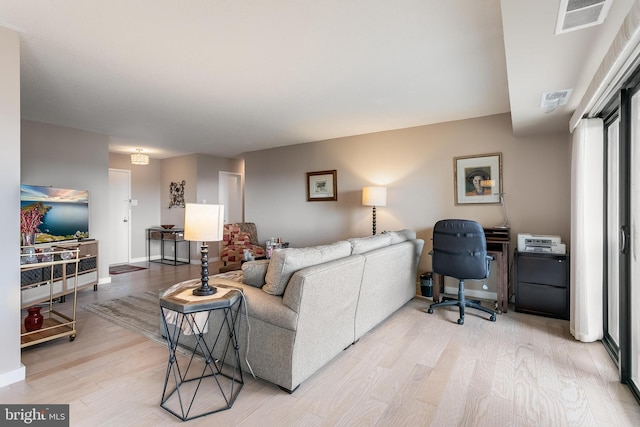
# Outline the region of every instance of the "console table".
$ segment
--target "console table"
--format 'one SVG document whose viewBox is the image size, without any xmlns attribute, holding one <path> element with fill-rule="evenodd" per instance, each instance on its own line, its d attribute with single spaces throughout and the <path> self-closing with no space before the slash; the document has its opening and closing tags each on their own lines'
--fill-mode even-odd
<svg viewBox="0 0 640 427">
<path fill-rule="evenodd" d="M 493 229 L 485 229 L 486 242 L 488 255 L 492 256 L 497 265 L 497 293 L 496 310 L 500 313 L 507 313 L 509 298 L 511 292 L 509 267 L 510 263 L 509 259 L 510 245 L 510 229 L 491 228 Z M 434 272 L 433 277 L 434 282 L 433 291 L 433 301 L 437 303 L 440 299 L 440 291 L 444 285 L 444 277 Z"/>
<path fill-rule="evenodd" d="M 153 262 L 176 265 L 181 264 L 190 264 L 190 242 L 184 239 L 184 230 L 181 228 L 166 229 L 161 227 L 153 227 L 147 229 L 147 245 L 148 261 Z M 160 242 L 160 249 L 161 255 L 159 259 L 151 260 L 151 242 L 154 241 Z M 180 244 L 186 245 L 188 254 L 187 261 L 178 260 L 178 250 Z M 169 243 L 172 247 L 173 257 L 169 257 L 165 255 L 165 243 Z"/>
<path fill-rule="evenodd" d="M 193 289 L 201 284 L 198 280 L 192 280 L 176 285 L 177 289 L 160 297 L 163 325 L 167 340 L 169 356 L 161 403 L 161 407 L 184 421 L 210 414 L 231 408 L 244 384 L 242 371 L 240 365 L 240 343 L 238 339 L 242 308 L 242 295 L 239 290 L 219 287 L 217 293 L 210 296 L 192 296 Z M 195 340 L 195 344 L 189 355 L 184 354 L 186 347 L 180 347 L 179 341 L 182 335 L 191 335 Z M 219 330 L 206 331 L 213 326 L 212 315 L 221 320 Z M 232 360 L 232 364 L 226 364 L 225 360 Z"/>
</svg>

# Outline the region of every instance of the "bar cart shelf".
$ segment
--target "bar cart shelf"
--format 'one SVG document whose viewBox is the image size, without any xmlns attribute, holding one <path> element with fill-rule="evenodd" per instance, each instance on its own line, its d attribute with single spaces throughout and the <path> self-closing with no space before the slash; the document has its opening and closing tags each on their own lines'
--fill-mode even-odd
<svg viewBox="0 0 640 427">
<path fill-rule="evenodd" d="M 42 325 L 39 329 L 32 331 L 27 331 L 24 324 L 24 315 L 21 319 L 21 348 L 68 336 L 71 342 L 76 338 L 76 319 L 78 274 L 80 258 L 80 248 L 56 248 L 47 252 L 35 253 L 35 247 L 22 247 L 21 256 L 21 272 L 40 269 L 39 274 L 46 275 L 48 279 L 44 283 L 28 284 L 21 284 L 21 290 L 23 294 L 35 287 L 48 286 L 48 298 L 36 304 L 42 307 L 41 312 L 43 319 Z M 55 308 L 56 301 L 62 298 L 55 296 L 53 283 L 62 279 L 69 288 L 67 295 L 72 296 L 71 314 L 62 312 Z"/>
</svg>

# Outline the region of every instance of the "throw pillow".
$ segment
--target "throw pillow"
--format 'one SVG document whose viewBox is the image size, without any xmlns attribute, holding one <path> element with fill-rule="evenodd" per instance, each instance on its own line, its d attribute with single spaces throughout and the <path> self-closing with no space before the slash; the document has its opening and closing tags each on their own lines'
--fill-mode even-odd
<svg viewBox="0 0 640 427">
<path fill-rule="evenodd" d="M 380 235 L 358 238 L 351 238 L 347 240 L 351 243 L 352 249 L 352 254 L 359 254 L 371 251 L 372 250 L 377 249 L 391 245 L 391 236 L 388 234 L 380 234 Z"/>
<path fill-rule="evenodd" d="M 412 230 L 406 229 L 396 231 L 384 231 L 383 234 L 389 234 L 391 237 L 391 244 L 395 244 L 403 242 L 409 240 L 416 240 L 416 232 Z"/>
<path fill-rule="evenodd" d="M 242 282 L 249 285 L 260 288 L 265 284 L 265 278 L 269 264 L 269 259 L 265 260 L 261 260 L 249 261 L 242 264 L 242 268 L 243 278 Z"/>
<path fill-rule="evenodd" d="M 266 283 L 262 289 L 266 292 L 273 295 L 279 296 L 283 295 L 287 284 L 294 273 L 299 270 L 306 267 L 322 263 L 349 256 L 351 252 L 351 245 L 346 241 L 342 241 L 329 245 L 302 248 L 297 248 L 281 249 L 274 252 L 266 274 Z"/>
</svg>

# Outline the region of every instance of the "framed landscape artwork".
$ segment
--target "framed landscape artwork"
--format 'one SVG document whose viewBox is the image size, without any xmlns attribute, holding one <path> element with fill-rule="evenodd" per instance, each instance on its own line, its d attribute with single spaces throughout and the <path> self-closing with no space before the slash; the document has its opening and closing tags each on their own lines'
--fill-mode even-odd
<svg viewBox="0 0 640 427">
<path fill-rule="evenodd" d="M 309 172 L 307 174 L 307 201 L 337 201 L 337 170 L 327 170 L 329 171 Z"/>
<path fill-rule="evenodd" d="M 501 153 L 491 153 L 487 154 L 458 157 L 454 157 L 454 179 L 455 205 L 472 204 L 499 204 L 502 191 L 502 170 Z"/>
</svg>

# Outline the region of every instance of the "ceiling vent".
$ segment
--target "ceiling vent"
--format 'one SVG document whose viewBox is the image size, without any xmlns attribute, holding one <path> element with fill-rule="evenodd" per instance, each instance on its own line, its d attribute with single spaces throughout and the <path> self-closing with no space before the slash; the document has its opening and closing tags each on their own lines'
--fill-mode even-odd
<svg viewBox="0 0 640 427">
<path fill-rule="evenodd" d="M 601 24 L 605 19 L 610 8 L 613 0 L 561 0 L 558 18 L 556 28 L 556 34 L 560 34 L 584 28 Z"/>
<path fill-rule="evenodd" d="M 557 107 L 562 105 L 566 105 L 570 96 L 572 92 L 572 89 L 566 89 L 568 90 L 563 90 L 548 92 L 543 94 L 541 100 L 540 107 L 545 110 L 545 114 L 555 111 Z"/>
</svg>

